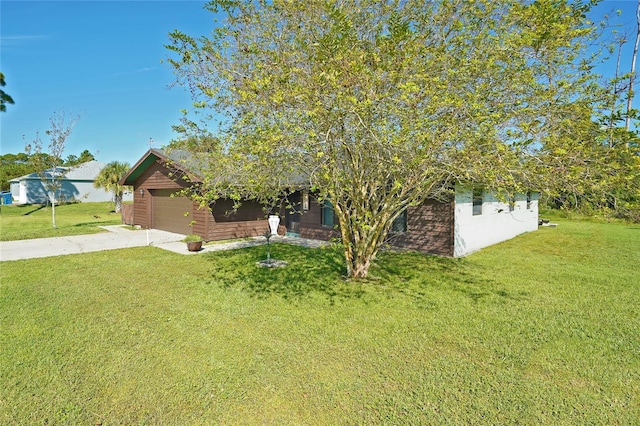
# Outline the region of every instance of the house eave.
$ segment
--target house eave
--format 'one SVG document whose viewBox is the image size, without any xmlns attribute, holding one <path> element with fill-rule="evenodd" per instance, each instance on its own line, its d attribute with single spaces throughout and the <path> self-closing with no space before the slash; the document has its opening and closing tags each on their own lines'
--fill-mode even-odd
<svg viewBox="0 0 640 426">
<path fill-rule="evenodd" d="M 160 161 L 166 164 L 170 164 L 177 170 L 190 175 L 194 174 L 178 162 L 165 155 L 161 150 L 151 148 L 145 154 L 121 179 L 119 182 L 120 185 L 124 185 L 133 186 L 139 177 L 155 162 Z M 200 179 L 196 177 L 196 178 L 191 180 L 196 182 Z"/>
</svg>

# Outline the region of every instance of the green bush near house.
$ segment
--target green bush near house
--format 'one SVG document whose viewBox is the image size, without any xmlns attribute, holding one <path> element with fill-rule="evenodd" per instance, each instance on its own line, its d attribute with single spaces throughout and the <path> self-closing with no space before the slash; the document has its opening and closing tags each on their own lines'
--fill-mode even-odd
<svg viewBox="0 0 640 426">
<path fill-rule="evenodd" d="M 198 242 L 202 241 L 202 237 L 198 235 L 192 234 L 190 234 L 186 236 L 181 240 L 184 242 Z"/>
<path fill-rule="evenodd" d="M 366 282 L 345 281 L 341 251 L 331 248 L 314 250 L 278 244 L 272 246 L 273 256 L 288 261 L 287 268 L 263 269 L 254 264 L 265 257 L 263 247 L 185 256 L 150 247 L 1 263 L 0 273 L 0 424 L 475 424 L 640 424 L 640 269 L 640 226 L 558 220 L 558 228 L 543 228 L 461 259 L 448 259 L 412 253 L 382 253 Z"/>
</svg>

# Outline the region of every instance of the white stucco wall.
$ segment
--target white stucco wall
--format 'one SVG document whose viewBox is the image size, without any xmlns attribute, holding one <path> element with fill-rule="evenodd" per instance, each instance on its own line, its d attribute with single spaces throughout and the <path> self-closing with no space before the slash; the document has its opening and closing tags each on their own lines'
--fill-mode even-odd
<svg viewBox="0 0 640 426">
<path fill-rule="evenodd" d="M 80 182 L 76 181 L 67 183 L 72 186 L 74 191 L 77 191 L 74 201 L 87 202 L 101 202 L 105 201 L 110 202 L 114 202 L 114 196 L 112 191 L 108 192 L 102 188 L 95 188 L 93 185 L 93 181 Z M 133 195 L 131 191 L 126 191 L 123 195 L 123 201 L 133 201 Z"/>
<path fill-rule="evenodd" d="M 12 194 L 13 202 L 18 204 L 23 203 L 23 202 L 20 197 L 21 197 L 20 182 L 18 181 L 10 181 L 10 189 Z"/>
<path fill-rule="evenodd" d="M 113 197 L 112 193 L 108 192 L 101 188 L 94 188 L 93 181 L 70 181 L 62 180 L 61 196 L 66 200 L 60 200 L 70 202 L 74 201 L 87 202 L 96 202 L 111 201 Z"/>
<path fill-rule="evenodd" d="M 538 193 L 531 191 L 531 199 L 530 208 L 526 209 L 526 194 L 517 194 L 513 211 L 509 211 L 509 204 L 498 200 L 492 194 L 485 191 L 481 215 L 473 215 L 473 205 L 472 201 L 473 193 L 472 188 L 456 187 L 455 203 L 454 256 L 458 257 L 463 256 L 483 248 L 512 238 L 523 233 L 538 230 Z"/>
</svg>

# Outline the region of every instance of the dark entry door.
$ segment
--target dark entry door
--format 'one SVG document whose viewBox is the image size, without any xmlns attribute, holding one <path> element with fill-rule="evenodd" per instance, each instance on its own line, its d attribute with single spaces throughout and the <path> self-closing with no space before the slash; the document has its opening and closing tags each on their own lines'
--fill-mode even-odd
<svg viewBox="0 0 640 426">
<path fill-rule="evenodd" d="M 296 192 L 289 197 L 289 201 L 292 206 L 294 211 L 290 208 L 287 209 L 285 217 L 285 225 L 287 229 L 287 234 L 297 236 L 299 236 L 300 232 L 300 211 L 302 207 L 301 204 L 301 192 Z"/>
</svg>

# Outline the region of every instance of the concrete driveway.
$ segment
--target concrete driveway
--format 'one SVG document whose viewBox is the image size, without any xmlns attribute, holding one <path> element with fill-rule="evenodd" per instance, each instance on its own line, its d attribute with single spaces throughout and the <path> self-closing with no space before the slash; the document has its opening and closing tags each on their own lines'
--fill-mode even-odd
<svg viewBox="0 0 640 426">
<path fill-rule="evenodd" d="M 14 241 L 0 241 L 0 261 L 5 261 L 55 256 L 109 250 L 145 246 L 165 246 L 173 251 L 179 248 L 187 252 L 185 243 L 180 242 L 184 235 L 157 230 L 133 230 L 120 226 L 104 226 L 103 228 L 110 232 L 95 234 Z"/>
<path fill-rule="evenodd" d="M 144 246 L 153 246 L 185 255 L 235 249 L 265 244 L 267 240 L 263 237 L 255 237 L 251 239 L 207 245 L 199 252 L 188 252 L 185 243 L 181 241 L 184 235 L 154 229 L 146 230 L 132 230 L 120 225 L 101 227 L 109 231 L 104 233 L 50 238 L 0 242 L 0 261 L 6 261 L 56 256 Z M 292 244 L 312 248 L 328 245 L 328 242 L 294 237 L 273 236 L 271 239 L 272 243 L 281 243 Z"/>
</svg>

